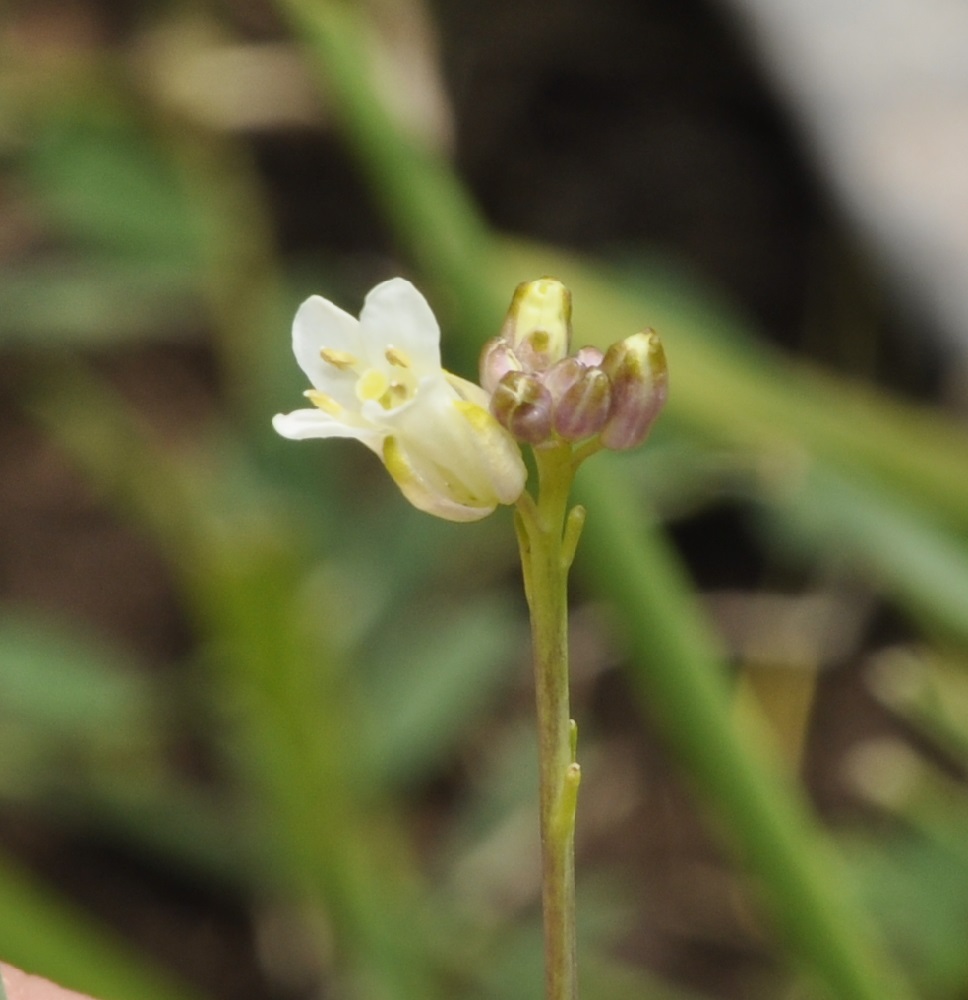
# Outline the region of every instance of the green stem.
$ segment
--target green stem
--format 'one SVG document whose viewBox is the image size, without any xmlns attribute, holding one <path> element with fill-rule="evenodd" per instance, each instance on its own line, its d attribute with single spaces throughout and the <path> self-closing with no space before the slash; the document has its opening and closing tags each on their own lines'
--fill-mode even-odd
<svg viewBox="0 0 968 1000">
<path fill-rule="evenodd" d="M 574 849 L 575 811 L 580 774 L 576 758 L 577 731 L 569 710 L 567 579 L 584 516 L 582 508 L 568 509 L 568 499 L 574 471 L 570 446 L 535 451 L 540 486 L 536 503 L 527 493 L 519 502 L 516 520 L 526 594 L 531 616 L 539 745 L 540 804 L 546 1000 L 577 1000 Z"/>
</svg>

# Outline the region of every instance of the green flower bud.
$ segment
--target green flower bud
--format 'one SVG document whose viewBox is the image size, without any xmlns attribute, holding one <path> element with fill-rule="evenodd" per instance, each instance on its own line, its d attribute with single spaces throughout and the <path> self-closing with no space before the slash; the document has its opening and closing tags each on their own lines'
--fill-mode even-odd
<svg viewBox="0 0 968 1000">
<path fill-rule="evenodd" d="M 534 445 L 544 443 L 551 436 L 553 405 L 552 397 L 536 375 L 518 371 L 510 371 L 501 379 L 491 398 L 491 411 L 499 422 L 519 441 Z"/>
<path fill-rule="evenodd" d="M 611 411 L 601 431 L 602 446 L 615 450 L 629 449 L 643 442 L 667 397 L 668 380 L 665 355 L 658 334 L 651 330 L 645 330 L 609 347 L 601 363 L 601 369 L 611 380 L 612 400 Z"/>
<path fill-rule="evenodd" d="M 567 356 L 570 350 L 571 330 L 571 292 L 556 279 L 546 277 L 535 281 L 520 283 L 516 289 L 500 337 L 507 341 L 525 370 L 543 372 L 557 361 Z"/>
</svg>

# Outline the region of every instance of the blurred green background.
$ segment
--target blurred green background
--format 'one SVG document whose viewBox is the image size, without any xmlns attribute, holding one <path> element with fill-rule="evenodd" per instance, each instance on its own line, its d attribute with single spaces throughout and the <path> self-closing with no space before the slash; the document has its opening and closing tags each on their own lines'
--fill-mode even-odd
<svg viewBox="0 0 968 1000">
<path fill-rule="evenodd" d="M 968 434 L 944 405 L 950 369 L 914 309 L 898 300 L 831 198 L 723 10 L 695 3 L 416 2 L 23 0 L 5 5 L 0 24 L 0 957 L 108 1000 L 537 998 L 541 980 L 536 787 L 527 627 L 508 510 L 472 527 L 442 523 L 410 509 L 369 453 L 349 442 L 291 444 L 273 436 L 270 416 L 296 407 L 303 384 L 288 347 L 290 319 L 303 296 L 318 291 L 355 313 L 373 283 L 403 273 L 425 291 L 442 322 L 447 366 L 473 377 L 478 346 L 497 331 L 516 282 L 552 273 L 573 287 L 577 343 L 606 344 L 650 325 L 662 332 L 671 368 L 671 404 L 645 449 L 588 463 L 578 487 L 590 515 L 573 581 L 574 704 L 584 769 L 578 831 L 580 961 L 586 998 L 959 998 L 968 996 Z"/>
</svg>

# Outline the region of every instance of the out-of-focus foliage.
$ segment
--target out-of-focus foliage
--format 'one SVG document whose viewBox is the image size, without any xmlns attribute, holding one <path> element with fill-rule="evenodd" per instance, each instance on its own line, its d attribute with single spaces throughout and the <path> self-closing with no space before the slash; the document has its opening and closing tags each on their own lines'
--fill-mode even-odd
<svg viewBox="0 0 968 1000">
<path fill-rule="evenodd" d="M 148 69 L 162 38 L 189 60 L 237 53 L 228 25 L 163 7 L 124 50 L 44 38 L 59 15 L 25 7 L 9 13 L 1 41 L 0 329 L 9 453 L 3 498 L 16 496 L 20 442 L 78 478 L 64 483 L 155 553 L 189 639 L 156 661 L 64 613 L 8 599 L 0 610 L 0 867 L 0 956 L 111 1000 L 233 994 L 216 976 L 192 987 L 187 932 L 165 972 L 138 952 L 166 950 L 144 932 L 126 942 L 124 921 L 68 901 L 49 856 L 25 849 L 18 828 L 56 831 L 66 845 L 96 839 L 168 878 L 231 897 L 250 927 L 247 996 L 343 996 L 368 1000 L 534 997 L 540 981 L 535 788 L 525 629 L 507 511 L 477 526 L 451 526 L 411 511 L 360 448 L 291 444 L 272 438 L 268 417 L 292 406 L 302 388 L 288 349 L 287 323 L 303 291 L 322 290 L 351 310 L 374 266 L 318 256 L 310 289 L 305 262 L 275 248 L 268 199 L 244 134 L 181 107 Z M 445 322 L 445 349 L 470 374 L 478 344 L 493 333 L 516 281 L 553 272 L 573 288 L 580 337 L 606 343 L 647 324 L 663 331 L 673 387 L 668 416 L 642 452 L 590 462 L 579 488 L 590 514 L 575 586 L 595 619 L 576 629 L 576 713 L 584 729 L 580 875 L 581 962 L 587 997 L 690 997 L 653 943 L 686 938 L 720 948 L 722 928 L 662 924 L 648 879 L 611 844 L 650 840 L 641 816 L 662 813 L 633 775 L 634 748 L 585 722 L 588 676 L 622 661 L 623 684 L 637 699 L 633 733 L 657 734 L 734 865 L 709 857 L 689 892 L 732 919 L 739 950 L 759 953 L 735 987 L 741 996 L 960 997 L 968 986 L 968 796 L 966 792 L 968 608 L 968 434 L 941 412 L 919 409 L 775 357 L 727 306 L 695 282 L 645 263 L 616 270 L 494 233 L 479 219 L 449 166 L 389 114 L 370 68 L 363 15 L 350 5 L 288 1 L 276 11 L 292 42 L 282 67 L 322 79 L 337 131 L 403 254 L 395 267 L 420 275 Z M 893 742 L 854 746 L 849 774 L 871 813 L 838 844 L 821 829 L 777 747 L 798 755 L 800 733 L 773 732 L 731 686 L 715 625 L 664 529 L 725 502 L 743 511 L 775 564 L 793 568 L 826 596 L 852 594 L 841 614 L 861 619 L 874 597 L 906 624 L 896 649 L 871 664 L 870 685 L 899 721 Z M 733 644 L 741 673 L 771 676 L 761 715 L 774 720 L 787 691 L 805 717 L 829 636 L 822 617 L 749 617 L 750 642 Z M 207 374 L 202 407 L 124 381 L 122 359 L 157 349 L 191 351 Z M 638 950 L 639 926 L 664 928 Z"/>
</svg>

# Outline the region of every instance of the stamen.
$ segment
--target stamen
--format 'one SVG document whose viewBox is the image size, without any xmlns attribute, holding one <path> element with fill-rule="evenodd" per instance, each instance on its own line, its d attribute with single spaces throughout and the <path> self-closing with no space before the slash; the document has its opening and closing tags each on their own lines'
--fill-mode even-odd
<svg viewBox="0 0 968 1000">
<path fill-rule="evenodd" d="M 327 348 L 320 349 L 320 355 L 325 362 L 341 370 L 348 370 L 359 364 L 359 359 L 350 353 L 342 350 Z"/>
<path fill-rule="evenodd" d="M 343 407 L 333 398 L 315 389 L 311 389 L 304 392 L 304 396 L 318 408 L 332 416 L 339 416 L 343 411 Z"/>
<path fill-rule="evenodd" d="M 408 355 L 402 350 L 393 346 L 389 346 L 386 350 L 384 355 L 387 361 L 393 366 L 406 369 L 412 367 L 412 362 Z"/>
</svg>

